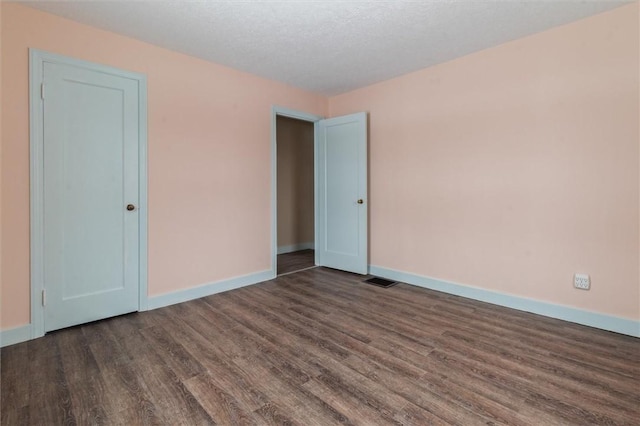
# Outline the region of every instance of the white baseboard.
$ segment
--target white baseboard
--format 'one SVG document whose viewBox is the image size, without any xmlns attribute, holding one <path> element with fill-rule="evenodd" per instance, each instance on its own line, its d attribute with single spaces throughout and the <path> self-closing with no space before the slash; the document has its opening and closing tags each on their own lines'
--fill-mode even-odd
<svg viewBox="0 0 640 426">
<path fill-rule="evenodd" d="M 218 293 L 227 291 L 250 285 L 269 280 L 274 278 L 274 272 L 270 270 L 266 270 L 261 272 L 232 278 L 191 288 L 148 298 L 148 310 L 154 309 L 195 299 Z M 31 324 L 5 330 L 0 330 L 0 347 L 4 347 L 23 342 L 33 339 Z"/>
<path fill-rule="evenodd" d="M 623 334 L 635 337 L 640 337 L 640 321 L 587 311 L 570 307 L 501 293 L 418 275 L 371 265 L 369 274 L 450 294 L 537 314 Z"/>
<path fill-rule="evenodd" d="M 27 341 L 32 339 L 32 328 L 30 323 L 26 325 L 14 328 L 0 331 L 0 347 L 10 346 L 11 345 Z"/>
<path fill-rule="evenodd" d="M 314 249 L 316 247 L 315 246 L 314 242 L 305 242 L 307 243 L 302 243 L 291 245 L 283 246 L 279 246 L 277 252 L 277 254 L 284 254 L 297 251 L 310 249 Z"/>
<path fill-rule="evenodd" d="M 417 286 L 511 308 L 615 332 L 635 337 L 640 337 L 640 321 L 622 318 L 578 309 L 566 306 L 500 293 L 400 271 L 370 265 L 370 274 Z M 258 273 L 246 275 L 173 292 L 148 298 L 148 310 L 154 309 L 195 299 L 263 282 L 275 278 L 274 271 L 266 270 Z M 0 331 L 0 348 L 32 339 L 32 326 L 30 324 L 10 329 Z"/>
<path fill-rule="evenodd" d="M 202 285 L 186 289 L 151 297 L 148 298 L 148 309 L 150 310 L 184 302 L 235 289 L 269 280 L 274 278 L 274 272 L 270 270 L 265 271 L 232 278 Z"/>
</svg>

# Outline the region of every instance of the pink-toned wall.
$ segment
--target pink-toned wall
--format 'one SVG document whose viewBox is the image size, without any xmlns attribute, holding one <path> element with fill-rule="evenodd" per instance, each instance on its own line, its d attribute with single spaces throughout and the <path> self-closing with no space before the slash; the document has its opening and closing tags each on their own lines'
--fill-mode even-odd
<svg viewBox="0 0 640 426">
<path fill-rule="evenodd" d="M 148 88 L 149 295 L 157 295 L 241 275 L 270 269 L 270 160 L 271 106 L 277 105 L 318 115 L 326 115 L 327 100 L 323 97 L 201 60 L 40 12 L 20 5 L 2 2 L 2 139 L 2 277 L 2 328 L 7 329 L 29 323 L 29 145 L 28 122 L 28 48 L 34 48 L 147 74 Z"/>
<path fill-rule="evenodd" d="M 639 189 L 639 17 L 637 3 L 385 82 L 331 98 L 328 103 L 331 117 L 364 110 L 370 112 L 370 262 L 374 265 L 630 319 L 640 319 Z M 591 274 L 592 290 L 580 291 L 571 286 L 575 271 Z"/>
<path fill-rule="evenodd" d="M 371 264 L 627 318 L 640 318 L 640 110 L 639 99 L 638 4 L 625 7 L 389 81 L 329 99 L 331 116 L 364 110 L 370 112 L 370 244 Z M 149 293 L 156 295 L 269 268 L 270 197 L 269 186 L 270 107 L 274 104 L 320 115 L 327 113 L 327 100 L 319 96 L 17 5 L 0 2 L 1 67 L 0 160 L 1 326 L 3 330 L 29 323 L 28 46 L 147 74 L 149 92 Z M 594 286 L 588 293 L 572 289 L 573 272 L 590 272 Z"/>
<path fill-rule="evenodd" d="M 2 197 L 2 127 L 2 117 L 3 101 L 2 103 L 3 96 L 2 85 L 0 84 L 0 279 L 1 281 L 2 274 L 2 205 L 1 201 Z M 0 83 L 1 83 L 2 79 L 2 46 L 3 42 L 2 31 L 2 6 L 0 2 Z M 1 309 L 3 299 L 2 294 L 2 286 L 0 281 L 0 309 Z M 0 313 L 0 331 L 3 327 L 2 317 Z"/>
</svg>

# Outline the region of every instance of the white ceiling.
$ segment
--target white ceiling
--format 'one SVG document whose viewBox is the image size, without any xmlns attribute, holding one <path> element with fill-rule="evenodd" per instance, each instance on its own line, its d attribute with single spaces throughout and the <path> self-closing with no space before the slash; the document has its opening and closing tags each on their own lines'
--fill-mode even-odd
<svg viewBox="0 0 640 426">
<path fill-rule="evenodd" d="M 600 0 L 515 0 L 331 1 L 187 1 L 183 0 L 119 1 L 84 0 L 80 1 L 21 1 L 23 4 L 84 23 L 311 91 L 327 95 L 335 95 L 433 65 L 623 5 L 628 1 Z"/>
</svg>

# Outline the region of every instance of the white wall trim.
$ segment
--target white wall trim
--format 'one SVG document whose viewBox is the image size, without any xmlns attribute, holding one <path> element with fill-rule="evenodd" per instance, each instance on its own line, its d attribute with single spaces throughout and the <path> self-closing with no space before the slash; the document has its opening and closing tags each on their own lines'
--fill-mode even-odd
<svg viewBox="0 0 640 426">
<path fill-rule="evenodd" d="M 0 331 L 0 347 L 10 346 L 11 345 L 27 341 L 32 339 L 32 328 L 31 323 L 27 325 L 21 326 L 14 328 Z"/>
<path fill-rule="evenodd" d="M 283 254 L 304 250 L 312 249 L 316 248 L 314 242 L 306 242 L 304 243 L 300 243 L 291 245 L 279 246 L 278 245 L 277 252 L 278 255 Z"/>
<path fill-rule="evenodd" d="M 163 307 L 188 301 L 240 288 L 273 279 L 271 270 L 264 271 L 236 277 L 215 282 L 209 283 L 186 289 L 151 297 L 148 298 L 148 308 L 149 310 Z"/>
<path fill-rule="evenodd" d="M 492 291 L 405 272 L 372 265 L 370 265 L 370 274 L 381 277 L 413 285 L 502 306 L 597 328 L 640 338 L 640 321 L 587 311 L 571 307 Z"/>
<path fill-rule="evenodd" d="M 139 207 L 139 269 L 139 311 L 146 311 L 148 308 L 148 139 L 147 84 L 146 75 L 139 75 L 139 180 L 139 197 L 138 201 Z"/>
<path fill-rule="evenodd" d="M 43 264 L 44 214 L 43 207 L 44 193 L 43 170 L 43 107 L 40 91 L 44 76 L 44 63 L 48 62 L 65 64 L 127 78 L 138 82 L 139 116 L 139 198 L 138 202 L 139 220 L 139 311 L 147 310 L 147 249 L 147 84 L 145 75 L 47 52 L 35 49 L 29 49 L 30 149 L 30 221 L 31 289 L 31 338 L 44 336 L 44 312 L 41 302 L 41 293 L 44 288 Z"/>
<path fill-rule="evenodd" d="M 219 293 L 236 289 L 266 281 L 271 280 L 271 269 L 260 272 L 246 275 L 210 283 L 186 289 L 147 298 L 147 310 L 155 309 L 200 298 Z M 0 330 L 0 348 L 34 339 L 44 336 L 34 333 L 32 324 L 22 326 L 5 330 Z"/>
<path fill-rule="evenodd" d="M 578 309 L 570 307 L 501 293 L 409 273 L 371 265 L 370 274 L 413 285 L 519 310 L 615 332 L 635 337 L 640 337 L 640 321 L 622 318 Z M 148 309 L 155 309 L 212 295 L 267 281 L 273 278 L 271 269 L 260 272 L 232 278 L 148 298 Z M 30 324 L 10 329 L 0 331 L 0 348 L 37 338 Z"/>
<path fill-rule="evenodd" d="M 271 141 L 271 272 L 272 274 L 270 278 L 275 278 L 277 275 L 277 256 L 278 252 L 277 235 L 277 129 L 276 131 L 277 116 L 283 116 L 310 122 L 314 123 L 314 157 L 315 155 L 317 142 L 315 129 L 316 123 L 324 117 L 277 106 L 272 106 Z M 318 180 L 314 171 L 314 182 Z M 317 263 L 317 252 L 316 254 L 316 265 Z"/>
</svg>

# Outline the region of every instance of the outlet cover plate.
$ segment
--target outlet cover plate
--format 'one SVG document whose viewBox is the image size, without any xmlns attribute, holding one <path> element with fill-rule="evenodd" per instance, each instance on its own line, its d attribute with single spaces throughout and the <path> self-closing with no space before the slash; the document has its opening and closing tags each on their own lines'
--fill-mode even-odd
<svg viewBox="0 0 640 426">
<path fill-rule="evenodd" d="M 590 278 L 588 274 L 582 274 L 576 273 L 574 276 L 574 287 L 578 289 L 585 290 L 589 290 L 590 288 Z"/>
</svg>

